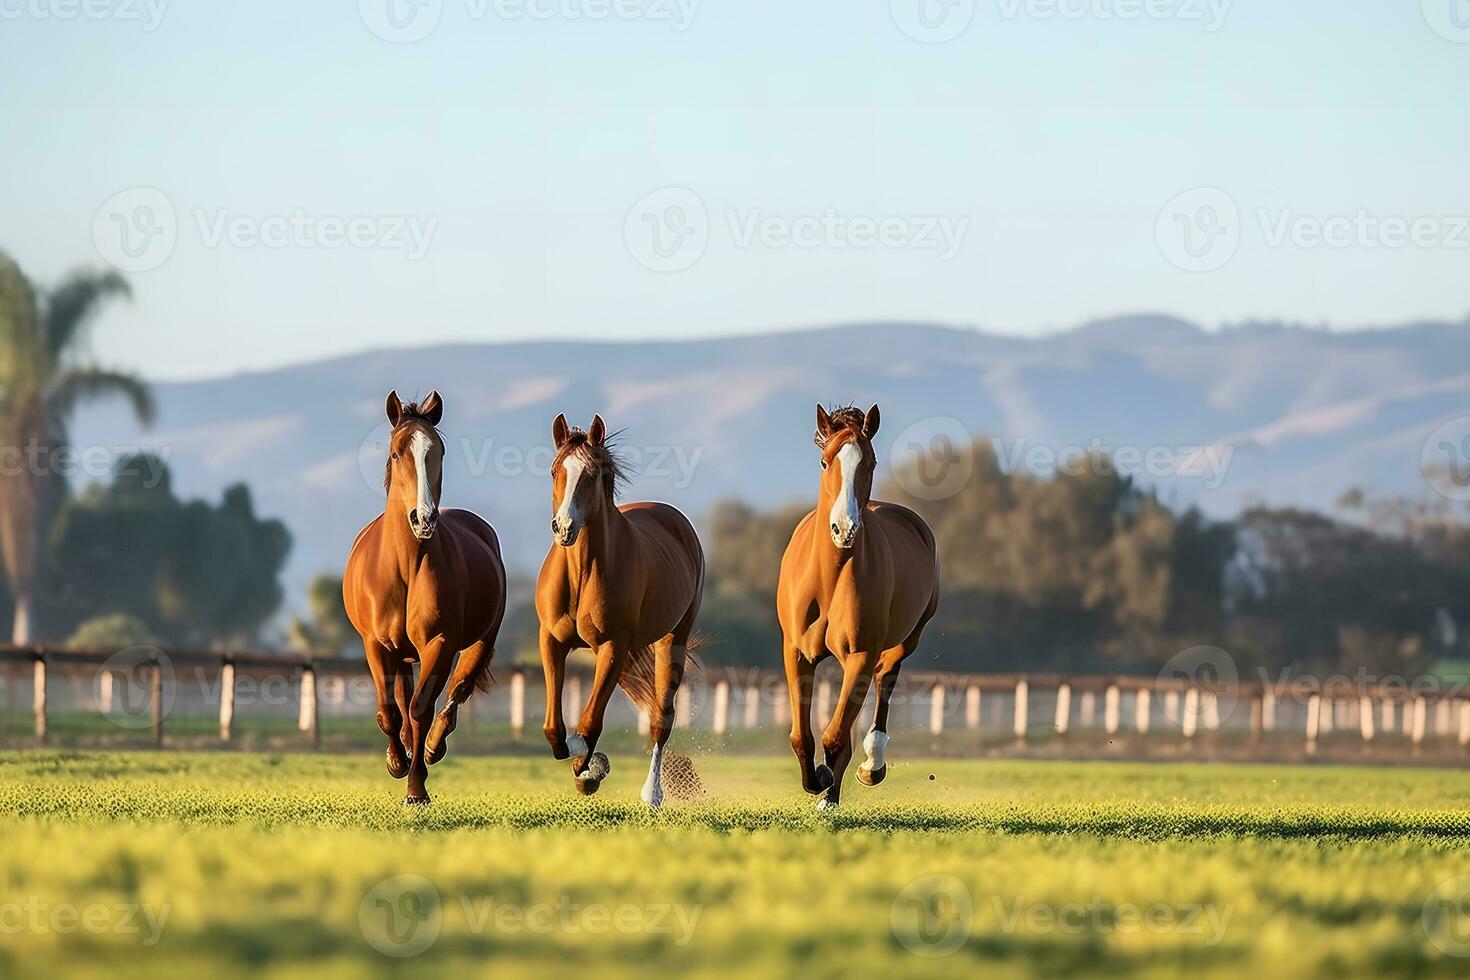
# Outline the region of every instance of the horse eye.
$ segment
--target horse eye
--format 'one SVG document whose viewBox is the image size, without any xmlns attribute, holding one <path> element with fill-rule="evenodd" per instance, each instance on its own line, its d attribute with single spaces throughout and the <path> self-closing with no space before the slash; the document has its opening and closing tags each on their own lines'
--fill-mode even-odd
<svg viewBox="0 0 1470 980">
<path fill-rule="evenodd" d="M 391 459 L 395 460 L 399 459 L 399 453 L 395 451 L 391 455 Z"/>
</svg>

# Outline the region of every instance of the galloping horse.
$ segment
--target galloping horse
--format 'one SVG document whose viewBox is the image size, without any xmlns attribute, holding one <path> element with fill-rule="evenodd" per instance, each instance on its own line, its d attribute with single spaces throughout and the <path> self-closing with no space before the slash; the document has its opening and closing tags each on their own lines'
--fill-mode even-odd
<svg viewBox="0 0 1470 980">
<path fill-rule="evenodd" d="M 683 676 L 702 594 L 705 560 L 694 528 L 682 513 L 668 504 L 648 502 L 615 505 L 615 492 L 624 478 L 618 457 L 608 444 L 606 426 L 599 414 L 586 431 L 569 427 L 564 415 L 558 415 L 553 425 L 552 546 L 540 572 L 535 595 L 547 700 L 544 732 L 556 759 L 572 758 L 571 767 L 579 792 L 594 794 L 611 768 L 605 755 L 595 751 L 612 691 L 618 684 L 649 717 L 653 756 L 641 796 L 645 803 L 657 809 L 663 800 L 662 763 L 672 725 L 675 695 Z M 573 735 L 567 737 L 562 712 L 563 679 L 568 651 L 585 646 L 595 654 L 595 673 L 590 696 Z"/>
<path fill-rule="evenodd" d="M 870 500 L 876 457 L 871 443 L 881 421 L 877 404 L 865 414 L 852 406 L 829 413 L 818 404 L 815 442 L 821 450 L 821 480 L 817 507 L 798 523 L 782 560 L 777 595 L 777 612 L 783 635 L 783 654 L 793 721 L 791 743 L 800 765 L 803 787 L 808 793 L 825 794 L 817 803 L 820 810 L 839 804 L 844 775 L 852 755 L 852 728 L 872 682 L 879 688 L 873 726 L 862 742 L 867 757 L 858 779 L 870 787 L 884 780 L 889 702 L 902 661 L 915 651 L 924 628 L 936 611 L 939 596 L 935 538 L 925 521 L 905 506 Z M 823 734 L 824 764 L 814 767 L 810 704 L 816 664 L 830 654 L 839 660 L 844 678 L 834 715 Z"/>
<path fill-rule="evenodd" d="M 395 778 L 409 777 L 405 804 L 427 804 L 426 767 L 442 758 L 456 723 L 458 706 L 489 683 L 489 669 L 506 604 L 506 576 L 497 536 L 487 523 L 469 511 L 439 508 L 445 445 L 436 428 L 442 416 L 443 402 L 435 391 L 420 404 L 403 404 L 394 391 L 387 397 L 386 412 L 392 428 L 385 477 L 385 511 L 359 533 L 348 559 L 343 578 L 343 596 L 349 620 L 360 635 L 377 692 L 377 723 L 387 737 L 387 771 Z M 443 710 L 434 716 L 435 705 L 447 682 L 449 693 Z M 413 663 L 420 664 L 417 685 L 413 676 Z"/>
</svg>

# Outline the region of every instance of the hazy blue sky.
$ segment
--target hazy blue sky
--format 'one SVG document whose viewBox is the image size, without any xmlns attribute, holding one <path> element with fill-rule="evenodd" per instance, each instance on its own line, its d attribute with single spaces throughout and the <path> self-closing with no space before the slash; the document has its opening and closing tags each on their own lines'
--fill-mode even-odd
<svg viewBox="0 0 1470 980">
<path fill-rule="evenodd" d="M 395 0 L 407 33 L 434 29 L 413 43 L 388 42 L 387 0 L 172 1 L 154 25 L 145 0 L 84 0 L 104 16 L 60 19 L 83 0 L 0 0 L 6 179 L 0 183 L 0 244 L 43 282 L 78 264 L 137 260 L 135 305 L 104 322 L 97 351 L 158 378 L 217 374 L 390 344 L 540 336 L 673 337 L 873 318 L 919 318 L 1028 334 L 1129 310 L 1169 311 L 1212 325 L 1258 315 L 1354 326 L 1470 312 L 1470 168 L 1470 1 L 1300 0 L 1060 0 L 979 0 L 925 11 L 946 43 L 927 43 L 915 0 L 703 0 L 423 0 L 420 8 Z M 1419 242 L 1389 248 L 1376 229 L 1381 220 L 1420 221 Z M 1313 245 L 1314 224 L 1361 214 L 1335 245 Z M 331 222 L 363 217 L 362 244 L 330 246 Z M 312 224 L 305 232 L 271 219 L 299 214 Z M 420 244 L 396 227 L 399 217 L 417 222 Z"/>
</svg>

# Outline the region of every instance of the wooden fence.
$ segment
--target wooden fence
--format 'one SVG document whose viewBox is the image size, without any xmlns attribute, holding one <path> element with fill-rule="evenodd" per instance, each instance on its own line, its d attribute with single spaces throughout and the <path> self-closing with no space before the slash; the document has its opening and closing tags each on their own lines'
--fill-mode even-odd
<svg viewBox="0 0 1470 980">
<path fill-rule="evenodd" d="M 1406 684 L 1359 683 L 1341 679 L 1326 684 L 1305 677 L 1277 684 L 1245 683 L 1223 686 L 1174 679 L 1125 675 L 965 674 L 904 670 L 900 681 L 911 706 L 927 701 L 927 730 L 936 736 L 954 730 L 981 731 L 983 703 L 989 695 L 992 714 L 1003 710 L 1013 739 L 1024 741 L 1039 728 L 1063 736 L 1078 728 L 1143 735 L 1167 727 L 1186 740 L 1227 727 L 1258 743 L 1268 733 L 1286 733 L 1281 707 L 1293 705 L 1306 753 L 1313 754 L 1324 735 L 1354 733 L 1366 745 L 1387 734 L 1400 734 L 1417 749 L 1428 737 L 1470 747 L 1470 689 L 1412 689 Z M 166 687 L 175 672 L 186 667 L 203 668 L 215 678 L 220 741 L 230 741 L 235 727 L 237 686 L 243 673 L 289 674 L 297 725 L 314 746 L 319 743 L 319 685 L 331 679 L 368 677 L 365 663 L 359 659 L 275 653 L 162 650 L 138 646 L 122 652 L 0 645 L 0 665 L 30 665 L 35 740 L 44 744 L 48 733 L 48 693 L 53 673 L 88 671 L 96 682 L 96 710 L 110 714 L 118 677 L 147 681 L 151 740 L 161 745 L 168 717 Z M 676 727 L 689 727 L 697 721 L 718 735 L 737 727 L 790 726 L 790 706 L 783 674 L 749 668 L 707 668 L 689 675 L 676 703 Z M 540 683 L 540 669 L 513 667 L 496 671 L 508 692 L 508 723 L 518 737 L 525 729 L 527 674 Z M 818 680 L 813 696 L 819 725 L 833 713 L 837 684 L 829 677 Z M 591 671 L 569 663 L 566 697 L 578 706 Z"/>
</svg>

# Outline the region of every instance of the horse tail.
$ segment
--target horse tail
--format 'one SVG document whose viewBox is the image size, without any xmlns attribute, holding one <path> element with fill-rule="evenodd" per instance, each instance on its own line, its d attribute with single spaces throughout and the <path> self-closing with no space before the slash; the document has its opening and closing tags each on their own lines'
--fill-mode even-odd
<svg viewBox="0 0 1470 980">
<path fill-rule="evenodd" d="M 493 648 L 470 677 L 476 692 L 487 693 L 494 682 L 494 678 L 490 668 L 494 653 Z"/>
<path fill-rule="evenodd" d="M 653 717 L 661 708 L 655 697 L 655 658 L 651 647 L 645 646 L 632 650 L 618 683 L 633 703 L 649 717 Z M 698 667 L 703 668 L 695 653 L 713 642 L 708 636 L 696 630 L 689 638 L 686 645 L 686 654 L 689 662 Z"/>
</svg>

